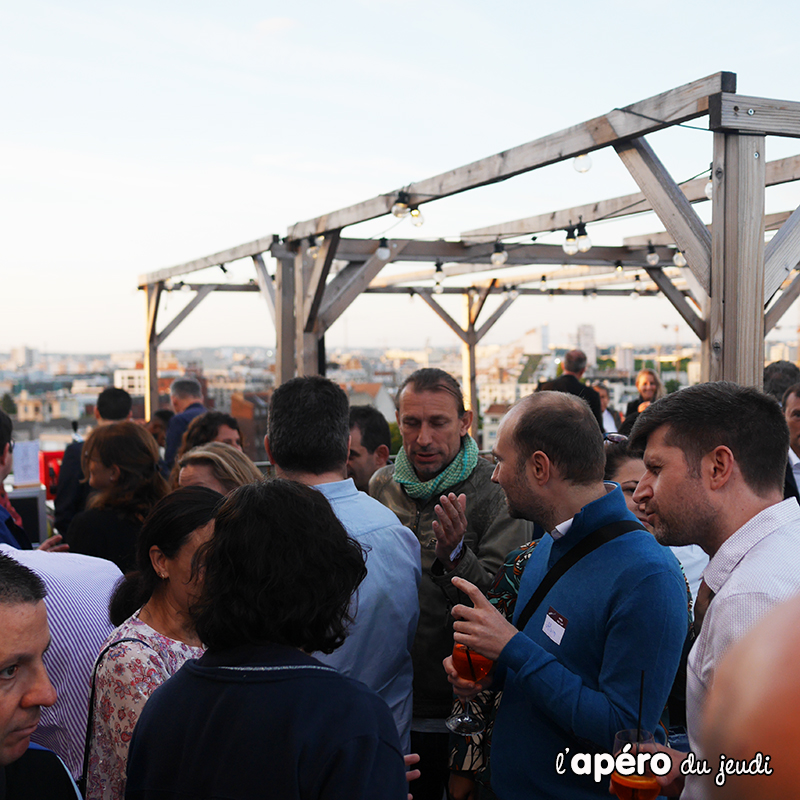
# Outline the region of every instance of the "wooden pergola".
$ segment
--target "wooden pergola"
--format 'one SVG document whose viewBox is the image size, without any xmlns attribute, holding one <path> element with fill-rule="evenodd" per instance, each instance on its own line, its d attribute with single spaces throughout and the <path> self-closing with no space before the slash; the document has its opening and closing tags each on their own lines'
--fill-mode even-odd
<svg viewBox="0 0 800 800">
<path fill-rule="evenodd" d="M 277 331 L 276 381 L 324 371 L 324 334 L 361 293 L 402 293 L 418 295 L 463 342 L 465 398 L 476 407 L 475 346 L 518 296 L 540 292 L 523 285 L 546 278 L 553 294 L 629 295 L 633 269 L 645 277 L 640 296 L 663 294 L 702 342 L 703 379 L 728 379 L 746 385 L 761 386 L 764 338 L 800 293 L 800 276 L 790 276 L 800 261 L 800 209 L 765 216 L 765 187 L 800 180 L 800 155 L 766 163 L 765 136 L 800 137 L 800 103 L 736 95 L 736 75 L 723 71 L 551 135 L 365 201 L 291 226 L 285 238 L 266 237 L 188 263 L 140 276 L 139 288 L 145 290 L 147 310 L 147 417 L 157 404 L 156 359 L 159 345 L 213 291 L 260 291 Z M 412 208 L 611 146 L 640 188 L 639 193 L 464 232 L 460 241 L 392 239 L 382 249 L 374 239 L 342 238 L 344 228 L 389 213 L 399 198 Z M 706 177 L 678 185 L 657 157 L 644 135 L 705 116 L 713 133 L 711 225 L 703 224 L 692 204 L 706 200 Z M 624 239 L 620 247 L 595 247 L 568 257 L 559 245 L 510 243 L 522 235 L 565 229 L 581 218 L 584 223 L 633 215 L 655 211 L 666 231 Z M 188 305 L 159 333 L 156 328 L 161 294 L 192 272 L 246 258 L 253 259 L 256 279 L 245 285 L 178 283 L 195 293 Z M 438 261 L 445 277 L 467 276 L 471 285 L 443 289 L 463 296 L 463 320 L 460 324 L 443 309 L 429 283 Z M 427 262 L 425 269 L 384 278 L 378 275 L 391 262 Z M 478 319 L 490 294 L 502 292 L 505 299 L 481 326 Z M 498 280 L 492 270 L 537 266 L 536 274 Z M 490 263 L 498 243 L 503 243 L 508 258 L 501 266 Z M 686 270 L 673 267 L 675 248 L 685 254 Z M 263 258 L 266 253 L 276 260 L 274 274 L 269 274 Z M 647 259 L 650 244 L 654 245 L 659 261 L 652 265 Z M 765 230 L 777 231 L 765 245 Z"/>
</svg>

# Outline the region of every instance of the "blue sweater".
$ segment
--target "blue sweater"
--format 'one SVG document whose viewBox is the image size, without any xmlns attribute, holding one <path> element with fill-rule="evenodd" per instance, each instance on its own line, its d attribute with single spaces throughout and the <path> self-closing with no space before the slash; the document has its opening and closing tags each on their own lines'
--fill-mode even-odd
<svg viewBox="0 0 800 800">
<path fill-rule="evenodd" d="M 584 557 L 556 583 L 524 628 L 504 647 L 498 662 L 500 679 L 505 675 L 504 692 L 497 716 L 492 743 L 492 783 L 497 794 L 505 800 L 528 798 L 608 798 L 608 780 L 595 783 L 590 776 L 575 776 L 568 765 L 575 752 L 611 752 L 615 732 L 636 727 L 642 669 L 645 674 L 642 728 L 655 731 L 676 673 L 686 633 L 686 588 L 677 559 L 647 531 L 632 531 L 608 542 Z M 633 520 L 619 487 L 581 509 L 566 535 L 556 541 L 546 535 L 532 553 L 522 577 L 514 620 L 518 617 L 548 570 L 560 557 L 593 531 L 616 520 Z M 559 645 L 542 630 L 550 608 L 567 620 Z M 556 774 L 556 755 L 567 748 L 564 775 Z"/>
</svg>

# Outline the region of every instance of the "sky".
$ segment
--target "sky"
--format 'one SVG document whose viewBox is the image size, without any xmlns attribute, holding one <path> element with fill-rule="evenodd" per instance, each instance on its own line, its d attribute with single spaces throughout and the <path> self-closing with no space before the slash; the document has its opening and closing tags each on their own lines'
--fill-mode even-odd
<svg viewBox="0 0 800 800">
<path fill-rule="evenodd" d="M 739 94 L 800 101 L 794 28 L 774 21 L 796 18 L 796 7 L 782 0 L 770 4 L 770 14 L 754 14 L 752 4 L 731 0 L 723 10 L 693 1 L 556 4 L 364 0 L 272 2 L 107 2 L 31 0 L 5 8 L 0 37 L 4 120 L 0 130 L 0 272 L 5 309 L 0 320 L 0 351 L 24 344 L 47 352 L 103 352 L 144 347 L 144 295 L 136 289 L 138 276 L 288 229 L 292 225 L 518 145 L 721 70 L 737 72 Z M 456 237 L 464 230 L 633 192 L 638 188 L 613 152 L 599 151 L 591 171 L 581 176 L 567 162 L 423 206 L 426 224 L 418 229 L 388 216 L 344 230 L 343 236 Z M 508 343 L 536 325 L 549 324 L 551 342 L 566 341 L 581 323 L 595 324 L 597 343 L 665 341 L 695 338 L 664 299 L 522 298 L 498 322 L 482 343 Z M 455 345 L 457 338 L 419 299 L 361 296 L 326 335 L 326 347 Z M 165 342 L 164 349 L 225 345 L 275 345 L 275 332 L 260 296 L 217 292 L 204 301 Z M 709 168 L 712 134 L 678 127 L 647 138 L 677 181 Z M 589 228 L 595 244 L 620 244 L 623 236 L 664 229 L 652 214 Z M 226 277 L 217 268 L 195 274 L 193 280 L 244 282 L 255 276 L 249 259 L 232 265 Z M 767 213 L 800 206 L 797 186 L 767 191 Z M 765 150 L 768 161 L 800 152 L 800 143 L 770 136 Z M 173 292 L 160 310 L 161 329 L 190 298 Z M 777 336 L 793 339 L 797 312 L 792 309 Z M 460 319 L 460 301 L 444 298 L 443 306 Z M 561 233 L 539 239 L 561 243 Z"/>
</svg>

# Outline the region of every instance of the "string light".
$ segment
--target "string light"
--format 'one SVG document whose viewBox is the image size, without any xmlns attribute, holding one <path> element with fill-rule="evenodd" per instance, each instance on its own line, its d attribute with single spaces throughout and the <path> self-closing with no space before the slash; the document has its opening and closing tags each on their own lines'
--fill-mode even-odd
<svg viewBox="0 0 800 800">
<path fill-rule="evenodd" d="M 641 284 L 640 275 L 635 275 L 634 287 L 630 295 L 632 299 L 637 299 L 640 295 L 641 288 Z"/>
<path fill-rule="evenodd" d="M 582 154 L 574 158 L 573 164 L 574 169 L 579 173 L 586 173 L 592 168 L 592 160 L 588 154 Z"/>
<path fill-rule="evenodd" d="M 491 263 L 495 266 L 502 266 L 508 259 L 508 254 L 505 250 L 504 245 L 499 241 L 495 243 L 493 252 L 490 258 Z"/>
<path fill-rule="evenodd" d="M 615 268 L 617 272 L 621 273 L 623 270 L 623 265 L 621 260 L 617 260 L 615 263 Z"/>
<path fill-rule="evenodd" d="M 325 237 L 321 235 L 315 236 L 311 235 L 308 239 L 309 244 L 308 255 L 312 258 L 316 259 L 319 253 L 320 248 L 324 243 Z"/>
<path fill-rule="evenodd" d="M 424 223 L 424 218 L 419 209 L 420 208 L 412 208 L 409 213 L 412 218 L 412 222 L 415 227 L 421 227 Z"/>
<path fill-rule="evenodd" d="M 577 248 L 582 253 L 586 253 L 591 249 L 592 243 L 587 233 L 586 226 L 581 217 L 577 228 Z"/>
<path fill-rule="evenodd" d="M 595 287 L 593 287 L 591 293 L 591 298 L 594 300 L 596 300 L 598 295 L 597 290 Z"/>
<path fill-rule="evenodd" d="M 228 271 L 224 263 L 222 264 L 219 265 L 219 266 L 223 273 L 227 275 Z"/>
<path fill-rule="evenodd" d="M 543 293 L 547 291 L 547 282 L 546 277 L 547 276 L 543 275 L 541 277 L 539 289 Z"/>
<path fill-rule="evenodd" d="M 443 288 L 442 284 L 443 278 L 443 266 L 441 261 L 437 260 L 435 264 L 435 282 L 433 290 L 435 294 L 443 294 Z"/>
<path fill-rule="evenodd" d="M 519 292 L 517 288 L 512 286 L 510 291 L 508 294 L 508 299 L 513 300 L 517 299 L 518 298 L 520 293 Z"/>
<path fill-rule="evenodd" d="M 563 251 L 570 256 L 575 255 L 578 251 L 578 247 L 575 236 L 575 227 L 571 225 L 566 229 L 566 238 L 562 246 Z"/>
<path fill-rule="evenodd" d="M 707 198 L 711 201 L 713 194 L 713 161 L 710 167 L 709 179 L 707 183 L 704 188 L 704 192 Z"/>
<path fill-rule="evenodd" d="M 398 218 L 402 219 L 410 213 L 409 204 L 410 198 L 408 193 L 404 191 L 399 191 L 396 202 L 393 205 L 391 209 L 391 213 Z"/>
<path fill-rule="evenodd" d="M 673 264 L 677 267 L 684 267 L 688 264 L 683 254 L 680 250 L 676 250 L 675 254 L 673 256 Z"/>
<path fill-rule="evenodd" d="M 375 254 L 379 259 L 384 261 L 390 258 L 391 252 L 388 246 L 388 242 L 386 238 L 382 237 L 379 242 L 379 245 L 375 252 Z"/>
<path fill-rule="evenodd" d="M 659 257 L 651 240 L 648 243 L 648 250 L 646 258 L 648 265 L 655 267 L 659 262 Z"/>
</svg>

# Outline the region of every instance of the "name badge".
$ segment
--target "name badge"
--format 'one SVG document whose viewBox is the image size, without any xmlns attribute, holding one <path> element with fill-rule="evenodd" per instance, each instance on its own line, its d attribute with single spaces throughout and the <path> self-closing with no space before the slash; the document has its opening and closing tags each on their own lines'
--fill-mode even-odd
<svg viewBox="0 0 800 800">
<path fill-rule="evenodd" d="M 560 645 L 567 625 L 569 621 L 564 616 L 560 614 L 551 607 L 549 607 L 542 630 L 555 644 Z"/>
</svg>

